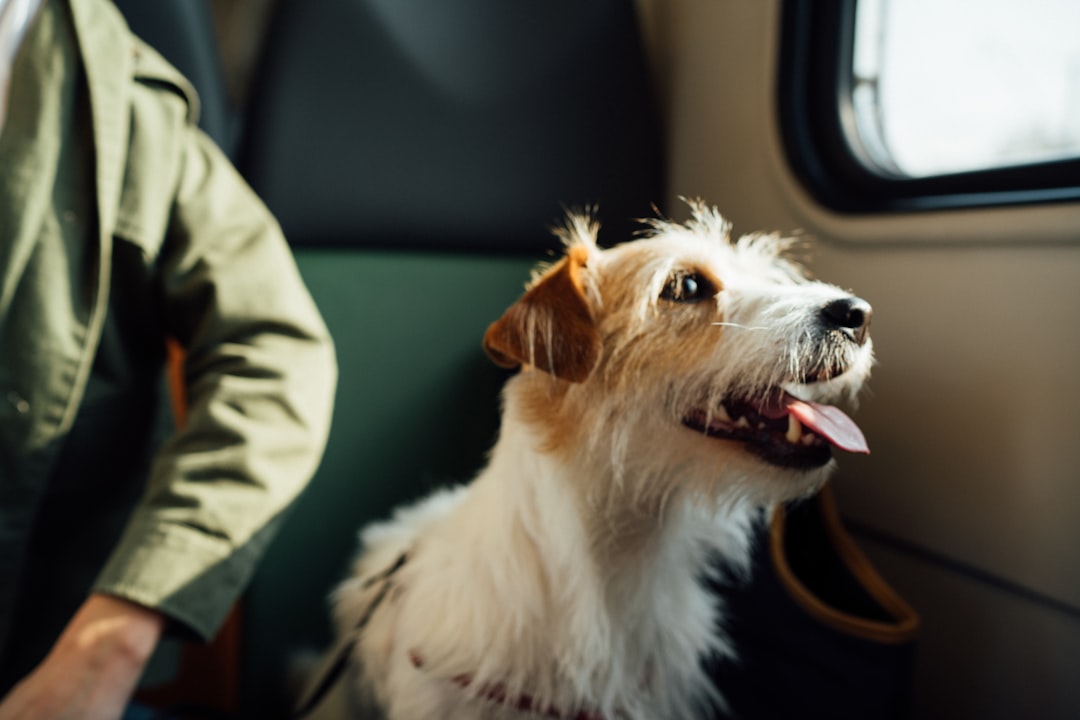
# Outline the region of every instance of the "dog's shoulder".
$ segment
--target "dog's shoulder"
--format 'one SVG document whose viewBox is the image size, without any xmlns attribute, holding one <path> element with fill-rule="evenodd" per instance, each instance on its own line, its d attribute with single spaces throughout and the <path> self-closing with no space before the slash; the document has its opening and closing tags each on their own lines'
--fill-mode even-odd
<svg viewBox="0 0 1080 720">
<path fill-rule="evenodd" d="M 349 575 L 333 592 L 331 599 L 336 625 L 341 633 L 347 632 L 364 612 L 380 589 L 381 583 L 371 581 L 408 556 L 423 532 L 438 520 L 448 515 L 463 501 L 468 490 L 468 486 L 454 486 L 438 490 L 414 503 L 397 509 L 389 519 L 373 523 L 360 531 L 360 548 Z"/>
</svg>

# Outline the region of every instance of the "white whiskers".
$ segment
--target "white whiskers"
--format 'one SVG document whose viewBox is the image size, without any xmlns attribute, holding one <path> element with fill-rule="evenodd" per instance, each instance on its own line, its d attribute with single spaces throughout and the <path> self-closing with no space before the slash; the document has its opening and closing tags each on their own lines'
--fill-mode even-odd
<svg viewBox="0 0 1080 720">
<path fill-rule="evenodd" d="M 710 325 L 717 326 L 729 327 L 747 330 L 768 330 L 769 328 L 765 326 L 751 326 L 730 322 L 714 322 Z"/>
</svg>

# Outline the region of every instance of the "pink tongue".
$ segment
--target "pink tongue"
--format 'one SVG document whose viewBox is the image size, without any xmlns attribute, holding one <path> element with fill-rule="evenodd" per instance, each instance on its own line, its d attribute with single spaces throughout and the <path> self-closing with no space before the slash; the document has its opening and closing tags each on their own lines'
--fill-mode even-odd
<svg viewBox="0 0 1080 720">
<path fill-rule="evenodd" d="M 811 429 L 840 449 L 852 452 L 869 454 L 869 448 L 862 432 L 852 419 L 836 407 L 799 400 L 789 395 L 785 395 L 784 404 L 789 413 L 793 415 L 806 427 Z"/>
</svg>

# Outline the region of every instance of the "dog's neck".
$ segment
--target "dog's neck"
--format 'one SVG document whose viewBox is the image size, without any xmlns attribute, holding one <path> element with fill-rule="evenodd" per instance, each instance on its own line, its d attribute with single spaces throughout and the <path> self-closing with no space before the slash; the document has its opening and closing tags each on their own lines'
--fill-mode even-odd
<svg viewBox="0 0 1080 720">
<path fill-rule="evenodd" d="M 578 386 L 553 379 L 543 372 L 527 368 L 509 382 L 504 397 L 503 427 L 485 476 L 517 479 L 513 486 L 524 494 L 551 491 L 544 507 L 558 507 L 561 514 L 546 524 L 552 529 L 574 517 L 582 534 L 573 550 L 575 559 L 587 548 L 597 566 L 616 576 L 626 564 L 631 574 L 641 574 L 651 556 L 663 556 L 669 544 L 686 548 L 694 532 L 708 532 L 710 544 L 732 561 L 741 562 L 746 550 L 741 544 L 747 523 L 760 504 L 759 498 L 745 494 L 744 483 L 733 482 L 729 498 L 722 489 L 726 469 L 713 463 L 705 468 L 686 463 L 675 453 L 657 451 L 650 427 L 633 433 L 620 426 L 627 414 L 604 406 Z M 526 506 L 528 515 L 537 512 Z M 590 434 L 580 428 L 593 428 Z"/>
<path fill-rule="evenodd" d="M 715 632 L 714 606 L 699 582 L 712 552 L 744 552 L 737 537 L 729 548 L 723 548 L 721 525 L 707 512 L 680 497 L 667 497 L 666 505 L 651 505 L 633 494 L 595 491 L 625 481 L 608 462 L 588 460 L 589 452 L 552 447 L 550 435 L 527 419 L 528 410 L 518 406 L 520 398 L 508 392 L 503 427 L 488 466 L 475 481 L 461 512 L 479 525 L 472 538 L 492 580 L 492 606 L 500 611 L 528 607 L 531 617 L 503 619 L 504 628 L 492 627 L 491 632 L 505 632 L 505 626 L 534 628 L 537 635 L 504 648 L 506 659 L 486 657 L 484 662 L 508 668 L 523 663 L 519 670 L 532 678 L 548 675 L 541 685 L 566 684 L 568 669 L 582 674 L 570 682 L 584 688 L 606 683 L 624 689 L 650 684 L 649 690 L 679 704 L 699 696 L 701 681 L 696 662 L 687 661 L 706 652 L 727 650 Z M 552 657 L 559 657 L 562 668 L 540 667 Z M 727 526 L 744 527 L 746 518 L 727 518 Z M 536 648 L 535 658 L 521 657 L 530 644 Z M 514 582 L 499 582 L 500 575 Z M 496 507 L 499 518 L 490 517 Z"/>
</svg>

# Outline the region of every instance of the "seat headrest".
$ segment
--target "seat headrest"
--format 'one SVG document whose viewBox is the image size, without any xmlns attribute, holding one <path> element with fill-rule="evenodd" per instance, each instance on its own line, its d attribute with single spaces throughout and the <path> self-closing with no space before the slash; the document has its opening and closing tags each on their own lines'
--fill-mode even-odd
<svg viewBox="0 0 1080 720">
<path fill-rule="evenodd" d="M 548 228 L 560 219 L 565 208 L 597 204 L 602 223 L 629 228 L 629 219 L 651 214 L 650 205 L 663 200 L 660 134 L 632 1 L 628 0 L 547 0 L 532 2 L 491 0 L 281 0 L 267 37 L 263 61 L 248 110 L 246 142 L 240 157 L 241 170 L 278 217 L 293 244 L 338 244 L 403 248 L 531 250 L 553 246 Z"/>
</svg>

